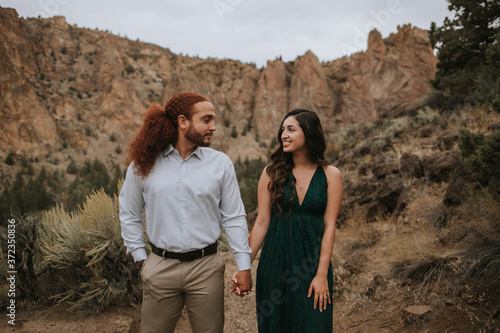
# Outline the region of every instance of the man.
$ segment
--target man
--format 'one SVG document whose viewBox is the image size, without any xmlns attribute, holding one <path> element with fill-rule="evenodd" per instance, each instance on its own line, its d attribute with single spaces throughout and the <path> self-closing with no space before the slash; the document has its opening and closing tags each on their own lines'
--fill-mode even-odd
<svg viewBox="0 0 500 333">
<path fill-rule="evenodd" d="M 142 332 L 173 332 L 182 310 L 186 306 L 193 333 L 223 332 L 224 318 L 224 274 L 225 264 L 217 249 L 217 240 L 223 226 L 239 270 L 237 280 L 240 291 L 250 291 L 252 284 L 250 272 L 250 258 L 251 250 L 248 244 L 248 229 L 233 164 L 227 155 L 209 148 L 213 133 L 216 129 L 214 107 L 205 96 L 193 93 L 179 93 L 170 99 L 164 109 L 154 104 L 149 108 L 141 128 L 130 144 L 129 153 L 130 165 L 119 197 L 122 232 L 127 253 L 131 253 L 140 272 L 143 285 L 143 299 L 141 320 Z M 152 250 L 148 257 L 145 249 L 146 243 L 143 236 L 143 207 L 145 211 L 146 230 Z"/>
</svg>

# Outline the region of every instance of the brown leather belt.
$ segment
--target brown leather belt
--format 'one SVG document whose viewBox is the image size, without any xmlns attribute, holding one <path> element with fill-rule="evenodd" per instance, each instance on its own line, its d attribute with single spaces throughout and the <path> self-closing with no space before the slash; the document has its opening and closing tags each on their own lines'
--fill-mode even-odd
<svg viewBox="0 0 500 333">
<path fill-rule="evenodd" d="M 180 261 L 190 261 L 210 255 L 215 254 L 217 251 L 218 243 L 216 242 L 202 249 L 192 251 L 184 253 L 170 252 L 163 249 L 157 248 L 154 244 L 150 243 L 153 253 L 159 256 L 166 258 L 172 259 L 176 259 Z"/>
</svg>

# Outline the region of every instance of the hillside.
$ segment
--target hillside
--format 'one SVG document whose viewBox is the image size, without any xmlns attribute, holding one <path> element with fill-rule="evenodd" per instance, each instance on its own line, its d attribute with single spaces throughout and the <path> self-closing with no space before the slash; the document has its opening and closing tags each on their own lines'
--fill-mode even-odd
<svg viewBox="0 0 500 333">
<path fill-rule="evenodd" d="M 122 38 L 105 32 L 72 26 L 66 23 L 63 16 L 46 19 L 20 18 L 14 9 L 0 8 L 0 77 L 0 114 L 3 120 L 0 127 L 4 134 L 0 140 L 0 156 L 4 158 L 11 151 L 18 157 L 37 158 L 40 163 L 58 160 L 58 168 L 64 169 L 72 159 L 80 162 L 84 159 L 98 157 L 105 162 L 126 160 L 124 156 L 115 152 L 118 146 L 125 151 L 129 141 L 139 126 L 148 104 L 153 101 L 164 105 L 170 96 L 180 91 L 196 91 L 209 97 L 216 108 L 219 121 L 213 147 L 227 153 L 232 159 L 266 157 L 277 127 L 283 115 L 292 108 L 303 107 L 316 111 L 322 117 L 330 144 L 334 142 L 334 133 L 345 123 L 368 122 L 417 110 L 419 100 L 430 91 L 428 80 L 434 76 L 436 59 L 432 52 L 426 31 L 408 26 L 401 27 L 398 32 L 385 39 L 376 31 L 371 31 L 367 51 L 322 64 L 313 53 L 308 52 L 292 62 L 271 61 L 263 68 L 233 60 L 202 59 L 176 54 L 158 46 Z M 3 164 L 0 171 L 10 174 Z"/>
</svg>

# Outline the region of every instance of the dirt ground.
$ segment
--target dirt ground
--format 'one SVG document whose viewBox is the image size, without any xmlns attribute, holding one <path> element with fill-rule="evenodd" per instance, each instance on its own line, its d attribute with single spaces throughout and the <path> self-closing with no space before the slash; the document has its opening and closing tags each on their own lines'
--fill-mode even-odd
<svg viewBox="0 0 500 333">
<path fill-rule="evenodd" d="M 0 332 L 46 333 L 57 332 L 85 333 L 89 332 L 112 333 L 133 333 L 140 332 L 140 304 L 136 305 L 117 305 L 109 307 L 100 312 L 90 309 L 71 312 L 66 312 L 67 306 L 60 306 L 18 313 L 15 326 L 8 325 L 7 320 L 1 320 L 0 325 Z M 230 280 L 233 273 L 236 269 L 235 261 L 230 252 L 221 252 L 226 263 L 225 280 L 226 289 L 225 300 L 225 332 L 257 332 L 257 327 L 255 311 L 255 292 L 245 297 L 239 297 L 229 292 L 232 284 Z M 187 315 L 184 311 L 177 325 L 175 332 L 182 333 L 192 332 Z M 255 282 L 255 271 L 258 264 L 258 259 L 253 264 L 253 277 Z"/>
<path fill-rule="evenodd" d="M 462 298 L 453 298 L 444 290 L 435 289 L 430 292 L 419 294 L 412 285 L 385 279 L 379 268 L 380 249 L 375 246 L 364 250 L 357 265 L 361 268 L 357 274 L 350 276 L 344 285 L 344 291 L 333 299 L 334 323 L 334 332 L 370 333 L 377 332 L 407 332 L 411 333 L 452 332 L 466 333 L 475 332 L 493 332 L 497 330 L 490 324 L 481 325 L 485 314 L 474 310 L 478 305 L 466 301 Z M 68 313 L 65 306 L 60 306 L 17 313 L 16 326 L 9 326 L 5 317 L 0 323 L 0 332 L 30 332 L 34 333 L 63 332 L 81 333 L 91 332 L 114 333 L 128 332 L 133 333 L 140 332 L 140 305 L 113 305 L 99 312 L 90 309 Z M 228 292 L 231 285 L 230 277 L 237 267 L 230 252 L 222 252 L 226 264 L 225 283 L 226 287 L 225 304 L 225 333 L 257 333 L 257 327 L 255 311 L 255 293 L 242 298 Z M 186 312 L 182 314 L 175 332 L 182 333 L 192 332 Z M 409 305 L 427 306 L 431 309 L 428 313 L 421 315 L 405 313 L 404 309 Z M 258 258 L 253 264 L 253 276 L 255 282 L 255 273 L 258 262 Z"/>
</svg>

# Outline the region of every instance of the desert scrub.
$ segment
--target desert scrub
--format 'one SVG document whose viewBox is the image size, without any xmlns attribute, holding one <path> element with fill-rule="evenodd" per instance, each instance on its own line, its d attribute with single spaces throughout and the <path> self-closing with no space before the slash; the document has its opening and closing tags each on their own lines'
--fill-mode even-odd
<svg viewBox="0 0 500 333">
<path fill-rule="evenodd" d="M 484 136 L 484 134 L 480 133 L 475 134 L 465 129 L 460 129 L 459 132 L 458 145 L 460 152 L 460 159 L 466 171 L 470 173 L 472 177 L 483 185 L 486 186 L 493 181 L 495 186 L 499 186 L 500 180 L 500 130 L 488 136 Z"/>
<path fill-rule="evenodd" d="M 139 280 L 134 268 L 131 257 L 127 255 L 123 242 L 119 217 L 118 199 L 116 195 L 112 197 L 108 195 L 102 189 L 89 194 L 86 201 L 75 214 L 69 214 L 59 207 L 44 212 L 39 232 L 39 246 L 42 257 L 42 264 L 54 271 L 58 271 L 62 274 L 69 273 L 71 277 L 71 281 L 61 293 L 51 296 L 59 303 L 66 302 L 72 304 L 71 310 L 86 305 L 105 306 L 116 300 L 123 300 L 129 302 L 140 299 Z"/>
<path fill-rule="evenodd" d="M 500 203 L 499 199 L 494 197 L 490 192 L 483 188 L 472 192 L 466 199 L 463 205 L 458 208 L 456 212 L 452 217 L 451 221 L 453 228 L 450 237 L 460 255 L 458 270 L 458 277 L 461 282 L 465 284 L 472 279 L 476 282 L 476 285 L 491 285 L 500 283 L 500 258 L 498 254 L 500 253 Z"/>
<path fill-rule="evenodd" d="M 458 258 L 458 251 L 454 249 L 448 244 L 443 244 L 439 241 L 441 237 L 439 233 L 443 231 L 433 227 L 432 223 L 428 222 L 421 225 L 418 230 L 406 230 L 402 227 L 397 228 L 392 234 L 385 235 L 384 242 L 386 246 L 385 257 L 391 268 L 392 276 L 401 279 L 405 279 L 409 278 L 414 281 L 420 282 L 422 288 L 426 289 L 433 280 L 438 284 L 444 276 L 444 273 L 453 271 Z"/>
<path fill-rule="evenodd" d="M 366 139 L 367 135 L 371 136 L 371 132 L 375 125 L 367 125 L 356 123 L 356 124 L 345 126 L 341 128 L 336 132 L 334 141 L 337 145 L 340 152 L 341 153 L 354 148 L 359 144 L 360 140 Z"/>
<path fill-rule="evenodd" d="M 398 137 L 402 135 L 410 129 L 411 129 L 411 120 L 409 116 L 406 116 L 398 118 L 388 119 L 383 122 L 381 131 L 380 136 L 385 137 Z"/>
<path fill-rule="evenodd" d="M 364 264 L 366 260 L 363 250 L 371 248 L 376 244 L 380 237 L 379 225 L 366 223 L 365 214 L 364 210 L 357 206 L 355 206 L 346 213 L 346 220 L 341 226 L 338 231 L 338 237 L 336 237 L 334 248 L 332 255 L 333 279 L 333 284 L 332 297 L 341 296 L 346 290 L 346 286 L 352 277 Z"/>
<path fill-rule="evenodd" d="M 96 309 L 102 308 L 114 301 L 135 302 L 139 300 L 141 295 L 140 280 L 134 267 L 132 257 L 127 255 L 121 234 L 119 215 L 118 199 L 116 195 L 110 196 L 101 189 L 88 195 L 84 204 L 74 213 L 68 213 L 59 206 L 39 214 L 21 217 L 16 225 L 16 251 L 19 293 L 19 297 L 25 305 L 38 304 L 50 305 L 56 303 L 66 303 L 71 305 L 70 310 L 86 306 L 91 306 Z M 6 253 L 4 234 L 0 241 L 2 253 Z M 5 257 L 0 255 L 0 266 L 5 267 Z"/>
<path fill-rule="evenodd" d="M 221 233 L 218 240 L 219 244 L 218 245 L 218 249 L 223 252 L 225 252 L 229 251 L 230 248 L 228 243 L 226 233 L 224 229 L 222 229 Z"/>
<path fill-rule="evenodd" d="M 498 301 L 500 297 L 500 238 L 500 201 L 496 198 L 486 189 L 482 188 L 471 193 L 451 218 L 452 231 L 449 237 L 459 255 L 459 259 L 456 265 L 456 278 L 453 285 L 453 291 L 459 295 L 466 302 L 462 305 L 469 321 L 479 328 L 478 332 L 493 332 L 498 325 Z"/>
<path fill-rule="evenodd" d="M 455 112 L 451 113 L 447 118 L 449 119 L 449 125 L 456 133 L 461 128 L 465 128 L 470 131 L 475 132 L 487 132 L 489 126 L 500 121 L 500 113 L 493 111 L 492 109 L 485 106 L 476 106 L 466 105 L 459 109 Z"/>
<path fill-rule="evenodd" d="M 376 244 L 380 238 L 379 226 L 376 224 L 366 222 L 366 210 L 359 206 L 356 205 L 346 212 L 346 219 L 344 223 L 341 227 L 342 231 L 342 236 L 336 240 L 333 256 L 333 260 L 334 264 L 341 264 L 342 261 L 354 252 L 360 249 L 364 249 L 369 248 Z"/>
<path fill-rule="evenodd" d="M 416 120 L 419 125 L 432 124 L 437 124 L 442 120 L 441 117 L 438 112 L 431 108 L 427 106 L 423 108 L 418 110 L 416 117 Z"/>
</svg>

